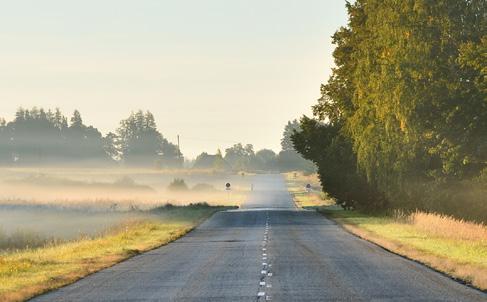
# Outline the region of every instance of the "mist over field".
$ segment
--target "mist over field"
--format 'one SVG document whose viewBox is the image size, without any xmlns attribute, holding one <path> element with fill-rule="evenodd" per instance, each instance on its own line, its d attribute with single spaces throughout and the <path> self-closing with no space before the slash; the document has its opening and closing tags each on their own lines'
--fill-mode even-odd
<svg viewBox="0 0 487 302">
<path fill-rule="evenodd" d="M 130 206 L 148 208 L 165 203 L 183 204 L 198 201 L 213 203 L 221 201 L 225 191 L 225 182 L 232 182 L 232 193 L 244 192 L 250 187 L 251 177 L 247 175 L 191 171 L 171 172 L 159 172 L 155 170 L 117 169 L 89 169 L 77 168 L 60 169 L 39 168 L 37 169 L 5 169 L 0 175 L 0 198 L 3 203 L 29 203 L 59 205 L 67 207 L 90 207 L 94 209 L 109 208 L 116 204 L 118 209 L 126 209 Z M 179 178 L 184 180 L 187 187 L 180 190 L 170 188 L 170 183 Z"/>
<path fill-rule="evenodd" d="M 135 111 L 120 122 L 120 126 L 114 131 L 104 135 L 95 127 L 84 123 L 80 112 L 75 110 L 69 119 L 58 109 L 53 110 L 34 107 L 30 109 L 19 108 L 11 121 L 0 120 L 0 207 L 0 245 L 7 249 L 41 246 L 49 242 L 59 240 L 74 240 L 83 236 L 96 236 L 130 221 L 153 219 L 152 209 L 169 204 L 179 206 L 202 204 L 213 206 L 239 206 L 245 199 L 251 188 L 254 173 L 275 173 L 297 169 L 313 171 L 315 165 L 303 159 L 293 148 L 291 138 L 293 131 L 299 128 L 297 120 L 291 121 L 284 126 L 281 151 L 277 153 L 270 149 L 254 150 L 253 145 L 238 143 L 214 153 L 203 152 L 194 159 L 185 158 L 178 143 L 168 141 L 159 130 L 151 112 Z M 227 182 L 231 184 L 230 191 L 226 187 Z M 159 221 L 165 218 L 158 215 Z"/>
<path fill-rule="evenodd" d="M 137 220 L 150 218 L 148 214 L 125 212 L 127 213 L 117 212 L 98 212 L 64 209 L 52 207 L 30 206 L 2 206 L 0 212 L 0 250 L 5 249 L 11 249 L 40 246 L 52 242 L 56 242 L 103 235 L 112 228 L 118 227 L 125 223 Z"/>
<path fill-rule="evenodd" d="M 44 1 L 4 1 L 0 16 L 0 139 L 0 301 L 204 301 L 379 301 L 487 301 L 487 282 L 487 0 L 356 0 L 256 1 L 195 0 L 81 1 L 48 0 Z"/>
<path fill-rule="evenodd" d="M 43 167 L 41 168 L 2 168 L 0 174 L 0 240 L 13 234 L 17 236 L 32 237 L 33 242 L 51 239 L 75 239 L 84 235 L 96 235 L 125 222 L 140 219 L 149 219 L 155 216 L 146 211 L 168 204 L 179 205 L 187 205 L 191 203 L 207 203 L 211 205 L 240 205 L 250 188 L 253 175 L 184 170 L 176 171 L 160 171 L 148 169 L 133 169 L 52 168 Z M 185 187 L 172 187 L 171 183 L 176 179 L 183 179 Z M 229 192 L 224 188 L 227 181 L 233 186 Z"/>
</svg>

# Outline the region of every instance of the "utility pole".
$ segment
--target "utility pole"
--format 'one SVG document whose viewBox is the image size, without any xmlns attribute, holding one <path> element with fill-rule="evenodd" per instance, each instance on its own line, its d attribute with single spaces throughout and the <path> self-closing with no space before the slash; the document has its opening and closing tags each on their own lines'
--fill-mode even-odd
<svg viewBox="0 0 487 302">
<path fill-rule="evenodd" d="M 179 133 L 177 136 L 178 151 L 178 158 L 179 160 L 181 156 L 180 147 L 180 142 Z"/>
</svg>

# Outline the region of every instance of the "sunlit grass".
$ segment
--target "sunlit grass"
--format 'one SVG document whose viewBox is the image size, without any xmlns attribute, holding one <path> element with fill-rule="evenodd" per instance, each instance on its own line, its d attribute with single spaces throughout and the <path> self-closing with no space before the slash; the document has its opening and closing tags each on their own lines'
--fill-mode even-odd
<svg viewBox="0 0 487 302">
<path fill-rule="evenodd" d="M 333 200 L 324 194 L 313 190 L 309 193 L 304 189 L 307 183 L 311 184 L 312 188 L 319 187 L 317 174 L 307 175 L 292 172 L 285 174 L 288 189 L 299 207 L 316 207 L 321 212 L 334 219 L 352 233 L 386 248 L 394 252 L 423 263 L 473 285 L 483 290 L 487 290 L 487 226 L 480 224 L 456 219 L 452 217 L 419 211 L 406 214 L 401 211 L 396 211 L 388 216 L 378 216 L 368 215 L 354 211 L 345 211 L 335 206 Z"/>
<path fill-rule="evenodd" d="M 394 252 L 419 261 L 471 284 L 482 289 L 487 289 L 487 226 L 459 220 L 449 217 L 430 213 L 418 212 L 406 215 L 372 216 L 350 211 L 340 211 L 320 210 L 327 215 L 333 218 L 353 233 L 382 246 Z"/>
<path fill-rule="evenodd" d="M 302 208 L 311 207 L 327 206 L 335 204 L 334 200 L 330 198 L 324 193 L 322 192 L 320 183 L 318 177 L 317 173 L 306 175 L 301 172 L 289 172 L 284 174 L 288 190 L 292 195 L 295 202 L 297 206 Z M 306 187 L 307 183 L 311 185 L 311 189 L 307 191 Z"/>
<path fill-rule="evenodd" d="M 487 228 L 484 224 L 471 222 L 454 218 L 449 216 L 417 211 L 407 216 L 409 222 L 416 227 L 428 232 L 431 234 L 441 237 L 459 240 L 463 240 L 482 241 L 487 243 Z"/>
<path fill-rule="evenodd" d="M 178 207 L 169 206 L 153 211 L 157 215 L 161 215 L 160 219 L 139 220 L 125 224 L 101 236 L 94 238 L 84 238 L 74 241 L 50 245 L 33 249 L 5 252 L 0 255 L 0 301 L 20 301 L 41 293 L 73 282 L 86 275 L 112 265 L 129 257 L 171 242 L 190 231 L 196 224 L 216 211 L 225 208 L 202 206 Z"/>
</svg>

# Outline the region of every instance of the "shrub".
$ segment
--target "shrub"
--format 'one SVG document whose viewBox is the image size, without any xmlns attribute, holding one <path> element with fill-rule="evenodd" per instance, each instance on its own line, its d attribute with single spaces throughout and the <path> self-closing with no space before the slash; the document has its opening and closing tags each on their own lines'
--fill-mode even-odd
<svg viewBox="0 0 487 302">
<path fill-rule="evenodd" d="M 168 189 L 171 191 L 187 191 L 188 189 L 188 187 L 184 180 L 185 179 L 176 178 L 169 184 Z"/>
<path fill-rule="evenodd" d="M 37 233 L 33 231 L 19 229 L 10 234 L 6 234 L 3 230 L 0 229 L 0 250 L 15 250 L 29 248 L 33 248 L 43 246 L 53 239 L 46 238 Z"/>
</svg>

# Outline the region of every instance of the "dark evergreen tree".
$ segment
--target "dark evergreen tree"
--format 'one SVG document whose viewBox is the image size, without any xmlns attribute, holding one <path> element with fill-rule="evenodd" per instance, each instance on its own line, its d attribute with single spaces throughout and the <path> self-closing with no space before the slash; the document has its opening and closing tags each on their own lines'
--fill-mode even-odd
<svg viewBox="0 0 487 302">
<path fill-rule="evenodd" d="M 109 158 L 103 148 L 103 143 L 101 135 L 99 131 L 91 126 L 85 126 L 82 122 L 81 116 L 78 111 L 74 113 L 71 126 L 67 126 L 67 118 L 63 116 L 59 109 L 54 112 L 35 107 L 30 110 L 19 108 L 16 113 L 14 121 L 4 124 L 1 128 L 0 141 L 1 145 L 0 152 L 1 161 L 5 164 L 42 164 L 65 163 L 72 163 L 92 161 L 99 162 L 106 162 Z"/>
<path fill-rule="evenodd" d="M 130 115 L 127 119 L 121 121 L 120 126 L 117 130 L 117 135 L 120 142 L 120 153 L 122 161 L 126 164 L 131 165 L 148 165 L 164 167 L 178 167 L 182 166 L 183 158 L 177 146 L 167 141 L 156 128 L 156 124 L 153 115 L 149 112 L 144 113 L 140 110 Z"/>
<path fill-rule="evenodd" d="M 293 120 L 288 122 L 285 127 L 283 133 L 283 135 L 281 141 L 281 147 L 282 151 L 295 151 L 291 137 L 294 133 L 296 131 L 300 131 L 300 126 L 301 128 L 299 121 L 296 119 Z"/>
</svg>

